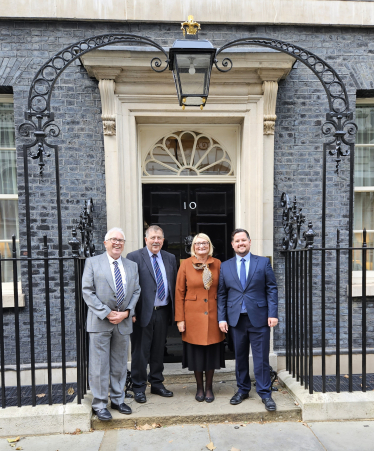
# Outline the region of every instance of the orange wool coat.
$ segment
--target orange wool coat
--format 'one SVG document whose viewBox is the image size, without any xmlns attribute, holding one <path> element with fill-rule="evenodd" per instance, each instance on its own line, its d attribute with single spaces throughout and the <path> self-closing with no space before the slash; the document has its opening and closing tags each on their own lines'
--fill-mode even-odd
<svg viewBox="0 0 374 451">
<path fill-rule="evenodd" d="M 191 257 L 182 262 L 177 277 L 175 297 L 175 318 L 176 322 L 185 321 L 185 332 L 182 333 L 182 340 L 191 344 L 204 345 L 208 345 L 220 342 L 224 340 L 224 335 L 219 328 L 217 316 L 217 292 L 221 262 L 211 256 L 207 261 L 213 277 L 213 283 L 209 290 L 205 290 L 202 278 L 203 270 L 197 270 L 193 268 L 193 263 L 199 263 L 195 257 Z"/>
</svg>

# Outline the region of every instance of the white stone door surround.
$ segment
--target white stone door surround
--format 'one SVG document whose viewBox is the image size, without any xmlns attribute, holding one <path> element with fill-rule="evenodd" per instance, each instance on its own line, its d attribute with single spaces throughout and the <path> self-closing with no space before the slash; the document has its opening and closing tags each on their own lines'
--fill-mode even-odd
<svg viewBox="0 0 374 451">
<path fill-rule="evenodd" d="M 185 129 L 207 132 L 228 147 L 235 161 L 236 207 L 235 226 L 246 228 L 251 234 L 253 254 L 273 256 L 273 189 L 275 105 L 279 79 L 288 75 L 294 61 L 291 57 L 278 52 L 243 49 L 239 52 L 226 53 L 234 62 L 234 69 L 225 75 L 213 69 L 209 97 L 205 110 L 191 109 L 182 110 L 178 103 L 170 70 L 161 74 L 151 71 L 149 64 L 152 57 L 157 56 L 157 52 L 117 47 L 90 52 L 81 59 L 89 74 L 98 78 L 102 102 L 104 135 L 107 211 L 107 227 L 119 226 L 124 229 L 126 236 L 125 253 L 143 247 L 142 225 L 141 170 L 142 154 L 149 147 L 168 132 Z M 184 182 L 193 183 L 195 177 L 186 177 Z"/>
</svg>

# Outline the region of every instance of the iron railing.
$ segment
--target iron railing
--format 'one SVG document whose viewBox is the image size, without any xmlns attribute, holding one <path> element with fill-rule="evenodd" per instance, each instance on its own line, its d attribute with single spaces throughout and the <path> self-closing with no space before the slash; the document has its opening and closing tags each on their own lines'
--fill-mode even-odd
<svg viewBox="0 0 374 451">
<path fill-rule="evenodd" d="M 41 401 L 37 393 L 38 389 L 36 372 L 40 369 L 46 372 L 46 391 L 43 395 L 50 405 L 57 403 L 66 404 L 69 393 L 69 388 L 76 387 L 73 392 L 79 404 L 87 391 L 88 385 L 87 369 L 88 365 L 88 337 L 85 331 L 86 305 L 83 300 L 81 283 L 85 259 L 78 255 L 71 257 L 59 257 L 49 248 L 47 236 L 43 236 L 43 247 L 31 258 L 24 256 L 17 257 L 16 237 L 12 236 L 12 258 L 0 258 L 0 275 L 4 265 L 12 265 L 13 308 L 2 308 L 5 295 L 0 282 L 0 366 L 1 398 L 2 408 L 15 404 L 19 407 L 26 404 L 34 406 Z M 61 370 L 58 401 L 54 401 L 56 388 L 52 370 L 57 367 Z M 67 383 L 67 369 L 76 365 L 76 379 Z M 9 405 L 9 388 L 16 390 L 16 401 Z M 15 382 L 6 382 L 10 374 L 15 374 Z M 25 373 L 29 374 L 31 384 L 25 383 Z M 25 308 L 20 301 L 20 294 L 25 297 Z M 24 389 L 26 385 L 31 394 L 26 397 Z M 22 294 L 20 292 L 19 280 L 22 286 Z"/>
<path fill-rule="evenodd" d="M 311 394 L 315 391 L 327 392 L 327 379 L 333 375 L 336 393 L 340 393 L 342 377 L 348 380 L 348 391 L 353 392 L 358 380 L 364 393 L 367 388 L 367 354 L 374 354 L 373 337 L 368 330 L 367 310 L 372 308 L 367 292 L 368 253 L 372 253 L 374 248 L 367 248 L 366 230 L 363 231 L 363 243 L 361 248 L 340 247 L 340 231 L 337 230 L 336 243 L 335 247 L 314 248 L 313 245 L 299 249 L 287 249 L 283 251 L 285 258 L 285 315 L 286 349 L 286 368 Z M 352 261 L 353 256 L 360 261 L 362 269 L 361 282 L 362 290 L 355 299 L 352 295 L 352 277 L 347 274 L 352 265 L 347 265 L 347 260 Z M 321 390 L 315 390 L 316 377 L 314 373 L 318 364 L 322 382 Z M 358 367 L 356 362 L 356 374 L 353 373 L 353 355 L 361 356 L 361 361 Z M 326 365 L 328 357 L 334 359 L 334 372 Z M 316 356 L 321 357 L 318 363 Z M 344 355 L 345 360 L 344 365 L 342 359 Z M 326 261 L 326 265 L 321 263 Z"/>
</svg>

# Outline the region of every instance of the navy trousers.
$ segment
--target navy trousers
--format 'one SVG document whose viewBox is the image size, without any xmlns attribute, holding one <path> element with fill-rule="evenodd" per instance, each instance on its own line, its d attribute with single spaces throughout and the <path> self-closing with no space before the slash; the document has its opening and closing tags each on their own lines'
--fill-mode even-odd
<svg viewBox="0 0 374 451">
<path fill-rule="evenodd" d="M 269 360 L 270 340 L 270 329 L 267 325 L 259 328 L 253 327 L 247 314 L 241 314 L 238 322 L 236 326 L 231 328 L 231 332 L 233 341 L 236 364 L 236 377 L 239 394 L 247 394 L 251 389 L 251 383 L 249 373 L 249 347 L 251 344 L 253 358 L 255 381 L 256 379 L 256 391 L 261 398 L 266 398 L 271 397 L 271 385 Z"/>
</svg>

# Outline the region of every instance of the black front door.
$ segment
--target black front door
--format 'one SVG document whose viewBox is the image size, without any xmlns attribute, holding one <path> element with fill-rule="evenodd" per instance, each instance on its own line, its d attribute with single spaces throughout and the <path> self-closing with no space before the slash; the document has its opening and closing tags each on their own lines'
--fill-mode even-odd
<svg viewBox="0 0 374 451">
<path fill-rule="evenodd" d="M 190 249 L 185 247 L 185 238 L 200 233 L 206 233 L 210 238 L 214 247 L 214 257 L 224 261 L 231 257 L 233 253 L 230 242 L 230 235 L 234 226 L 234 194 L 235 186 L 231 184 L 167 184 L 159 185 L 146 183 L 143 187 L 143 210 L 144 230 L 152 224 L 157 224 L 164 230 L 165 238 L 164 249 L 176 256 L 179 265 L 181 259 L 188 258 Z"/>
<path fill-rule="evenodd" d="M 224 261 L 232 257 L 233 253 L 230 236 L 234 226 L 235 185 L 231 184 L 143 184 L 143 211 L 144 231 L 152 224 L 158 225 L 164 230 L 165 238 L 163 249 L 175 255 L 179 266 L 181 260 L 189 257 L 190 248 L 185 246 L 185 238 L 200 233 L 206 233 L 210 238 L 214 247 L 214 257 Z M 175 324 L 169 327 L 167 342 L 165 348 L 164 362 L 180 362 L 182 355 L 182 344 L 180 334 Z M 235 358 L 227 345 L 225 359 L 231 359 Z"/>
</svg>

